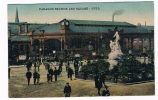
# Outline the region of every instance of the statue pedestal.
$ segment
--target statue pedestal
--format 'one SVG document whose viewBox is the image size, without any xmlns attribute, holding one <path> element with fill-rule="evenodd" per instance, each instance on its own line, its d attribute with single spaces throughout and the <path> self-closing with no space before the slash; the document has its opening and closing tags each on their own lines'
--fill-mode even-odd
<svg viewBox="0 0 158 100">
<path fill-rule="evenodd" d="M 117 65 L 118 61 L 117 63 L 117 60 L 113 60 L 107 59 L 107 62 L 111 63 L 110 64 L 109 70 L 112 70 L 115 65 Z"/>
</svg>

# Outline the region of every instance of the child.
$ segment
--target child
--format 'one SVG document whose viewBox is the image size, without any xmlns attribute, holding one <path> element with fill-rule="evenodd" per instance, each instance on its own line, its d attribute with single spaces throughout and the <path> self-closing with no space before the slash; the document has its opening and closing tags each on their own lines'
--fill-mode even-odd
<svg viewBox="0 0 158 100">
<path fill-rule="evenodd" d="M 110 93 L 107 86 L 105 86 L 105 90 L 102 91 L 102 96 L 110 96 Z"/>
</svg>

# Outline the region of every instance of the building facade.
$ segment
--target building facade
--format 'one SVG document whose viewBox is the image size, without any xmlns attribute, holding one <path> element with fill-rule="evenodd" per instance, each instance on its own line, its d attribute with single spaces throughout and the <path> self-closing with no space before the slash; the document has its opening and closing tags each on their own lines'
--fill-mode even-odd
<svg viewBox="0 0 158 100">
<path fill-rule="evenodd" d="M 90 57 L 94 53 L 97 55 L 107 56 L 109 54 L 110 50 L 109 43 L 110 45 L 110 40 L 114 40 L 113 36 L 116 31 L 118 31 L 121 39 L 119 40 L 121 47 L 123 53 L 127 53 L 131 51 L 136 55 L 140 53 L 147 52 L 153 52 L 154 48 L 154 26 L 137 26 L 126 22 L 106 21 L 81 20 L 76 20 L 64 19 L 57 23 L 50 24 L 46 24 L 21 22 L 17 19 L 18 14 L 16 14 L 16 21 L 14 22 L 9 22 L 8 25 L 8 35 L 10 59 L 21 54 L 27 54 L 27 56 L 31 56 L 35 55 L 36 52 L 36 56 L 41 56 L 43 57 L 51 55 L 54 53 L 60 57 L 73 56 L 76 54 L 78 54 L 84 57 Z"/>
</svg>

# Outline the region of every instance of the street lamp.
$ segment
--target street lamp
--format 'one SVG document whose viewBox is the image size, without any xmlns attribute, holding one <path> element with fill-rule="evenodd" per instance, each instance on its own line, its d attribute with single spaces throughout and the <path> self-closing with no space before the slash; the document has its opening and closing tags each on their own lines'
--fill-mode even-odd
<svg viewBox="0 0 158 100">
<path fill-rule="evenodd" d="M 53 54 L 57 53 L 55 52 L 57 51 L 53 50 Z"/>
<path fill-rule="evenodd" d="M 35 69 L 34 70 L 36 71 L 36 67 L 37 55 L 38 46 L 35 46 L 35 56 L 34 67 Z"/>
<path fill-rule="evenodd" d="M 93 62 L 95 57 L 96 56 L 96 52 L 92 52 Z"/>
<path fill-rule="evenodd" d="M 53 56 L 55 57 L 56 50 L 53 50 Z"/>
</svg>

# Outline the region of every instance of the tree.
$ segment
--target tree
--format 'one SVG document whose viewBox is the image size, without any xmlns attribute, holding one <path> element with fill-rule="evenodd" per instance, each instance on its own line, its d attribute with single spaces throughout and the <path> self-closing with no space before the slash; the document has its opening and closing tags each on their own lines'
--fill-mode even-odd
<svg viewBox="0 0 158 100">
<path fill-rule="evenodd" d="M 138 61 L 136 59 L 133 55 L 126 55 L 121 58 L 122 60 L 118 63 L 117 67 L 118 65 L 118 72 L 120 73 L 122 81 L 123 80 L 127 80 L 128 79 L 130 81 L 137 81 L 140 73 L 140 69 L 141 63 Z"/>
</svg>

